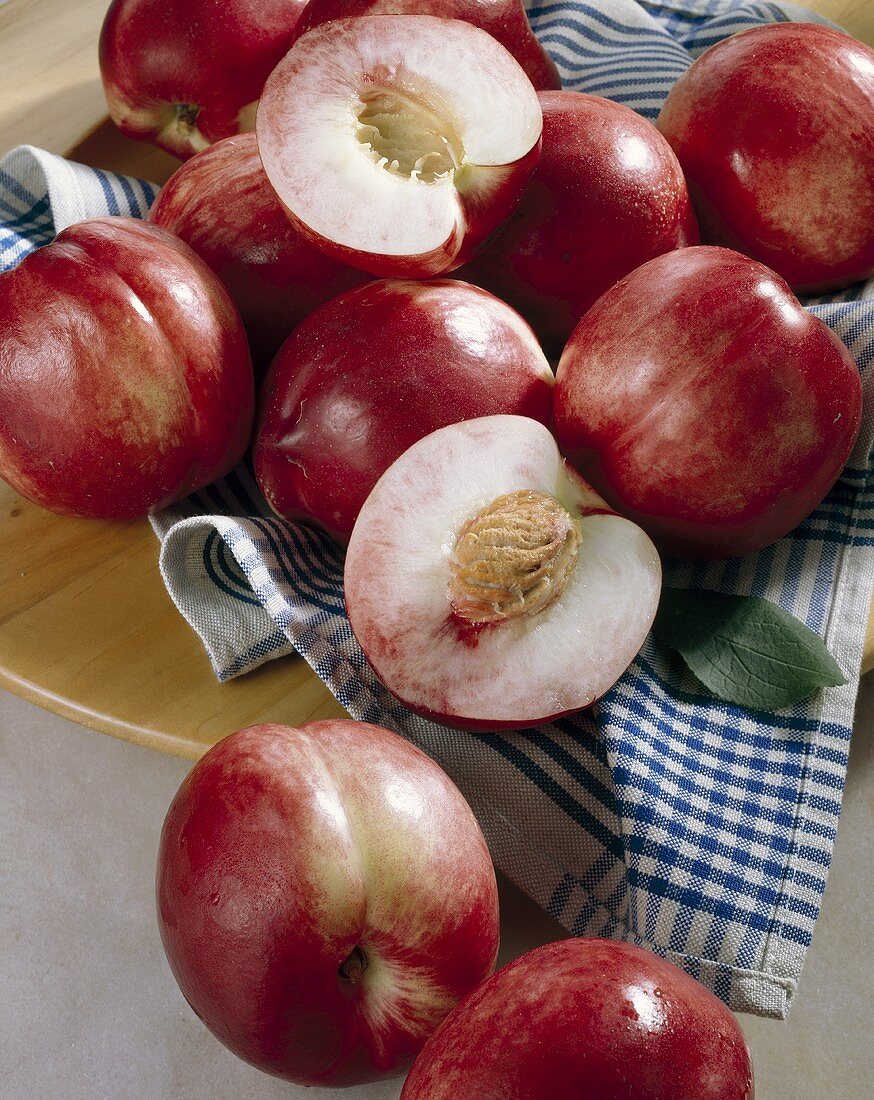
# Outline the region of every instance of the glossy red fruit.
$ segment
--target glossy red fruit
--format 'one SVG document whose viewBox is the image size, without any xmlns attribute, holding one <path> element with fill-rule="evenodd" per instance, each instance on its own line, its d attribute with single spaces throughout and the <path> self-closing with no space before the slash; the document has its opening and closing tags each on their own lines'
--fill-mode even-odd
<svg viewBox="0 0 874 1100">
<path fill-rule="evenodd" d="M 292 329 L 321 303 L 368 280 L 367 276 L 330 258 L 301 237 L 288 218 L 263 172 L 254 133 L 228 137 L 186 161 L 163 186 L 150 212 L 149 220 L 170 230 L 191 246 L 221 279 L 238 308 L 245 325 L 256 366 L 265 368 Z"/>
<path fill-rule="evenodd" d="M 754 552 L 787 534 L 819 504 L 839 476 L 858 434 L 861 417 L 861 381 L 851 353 L 825 324 L 804 309 L 780 277 L 761 264 L 730 250 L 703 246 L 668 253 L 645 264 L 606 292 L 577 325 L 562 355 L 557 372 L 554 425 L 561 448 L 579 470 L 617 510 L 635 520 L 665 548 L 682 556 L 725 557 Z"/>
<path fill-rule="evenodd" d="M 742 1031 L 729 1010 L 708 990 L 669 962 L 644 949 L 615 941 L 571 938 L 530 951 L 496 973 L 456 1007 L 426 1045 L 405 1082 L 401 1100 L 454 1100 L 465 1096 L 482 1100 L 675 1100 L 754 1100 L 753 1069 Z"/>
<path fill-rule="evenodd" d="M 521 0 L 310 0 L 296 28 L 295 37 L 322 23 L 340 18 L 368 15 L 429 15 L 466 21 L 490 33 L 515 57 L 536 89 L 559 89 L 561 84 L 557 68 L 532 31 Z"/>
<path fill-rule="evenodd" d="M 350 292 L 322 306 L 296 329 L 273 362 L 264 387 L 254 447 L 255 474 L 266 498 L 278 515 L 317 523 L 343 542 L 347 539 L 365 499 L 382 473 L 412 443 L 445 424 L 500 412 L 515 413 L 547 422 L 551 413 L 553 374 L 529 326 L 507 305 L 483 290 L 458 281 L 439 280 L 430 282 L 379 281 Z"/>
<path fill-rule="evenodd" d="M 513 56 L 489 34 L 467 22 L 424 15 L 375 15 L 323 23 L 299 38 L 266 83 L 257 118 L 258 146 L 266 174 L 299 230 L 320 248 L 344 262 L 378 275 L 423 278 L 441 274 L 464 264 L 514 209 L 539 158 L 542 118 L 536 92 Z"/>
<path fill-rule="evenodd" d="M 162 832 L 157 871 L 158 921 L 167 958 L 186 999 L 205 1024 L 231 1050 L 264 1071 L 300 1084 L 345 1085 L 402 1073 L 448 1010 L 493 970 L 498 944 L 498 900 L 494 872 L 482 834 L 464 798 L 437 764 L 402 738 L 376 725 L 337 719 L 310 723 L 301 728 L 259 724 L 225 738 L 194 766 L 170 806 Z"/>
<path fill-rule="evenodd" d="M 127 137 L 149 141 L 184 159 L 223 137 L 254 128 L 255 110 L 264 82 L 291 45 L 294 28 L 307 0 L 113 0 L 105 17 L 100 40 L 100 68 L 110 116 Z"/>
<path fill-rule="evenodd" d="M 690 185 L 705 242 L 733 247 L 768 265 L 801 293 L 837 288 L 874 274 L 874 50 L 837 30 L 807 23 L 779 23 L 750 29 L 716 44 L 698 58 L 672 89 L 656 123 L 677 154 Z"/>
<path fill-rule="evenodd" d="M 481 255 L 457 273 L 507 300 L 527 318 L 548 350 L 558 355 L 576 323 L 599 296 L 619 279 L 654 256 L 698 242 L 698 231 L 682 169 L 668 144 L 649 122 L 620 104 L 595 96 L 559 91 L 539 94 L 544 123 L 541 159 L 516 211 Z"/>
<path fill-rule="evenodd" d="M 239 461 L 248 443 L 253 418 L 254 390 L 251 362 L 240 317 L 221 283 L 193 251 L 167 231 L 131 218 L 100 218 L 72 225 L 0 278 L 0 473 L 18 492 L 46 508 L 63 514 L 108 519 L 132 518 L 159 509 L 222 476 Z"/>
</svg>

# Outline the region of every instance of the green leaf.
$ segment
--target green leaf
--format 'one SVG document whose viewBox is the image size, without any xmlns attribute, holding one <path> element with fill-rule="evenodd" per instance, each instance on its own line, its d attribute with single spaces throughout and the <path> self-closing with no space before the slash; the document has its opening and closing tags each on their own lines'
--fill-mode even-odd
<svg viewBox="0 0 874 1100">
<path fill-rule="evenodd" d="M 819 636 L 777 605 L 758 597 L 730 595 L 707 591 L 664 588 L 653 630 L 659 641 L 679 652 L 693 674 L 717 699 L 756 709 L 777 710 L 809 697 L 822 687 L 846 684 L 843 673 Z"/>
</svg>

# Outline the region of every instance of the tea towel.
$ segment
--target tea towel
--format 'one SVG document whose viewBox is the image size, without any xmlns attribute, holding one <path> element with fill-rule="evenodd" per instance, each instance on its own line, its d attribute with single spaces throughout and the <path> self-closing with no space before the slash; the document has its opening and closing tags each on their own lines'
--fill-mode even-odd
<svg viewBox="0 0 874 1100">
<path fill-rule="evenodd" d="M 485 734 L 452 731 L 412 715 L 380 687 L 352 636 L 342 606 L 342 551 L 318 533 L 271 518 L 246 467 L 154 519 L 163 577 L 176 604 L 201 638 L 219 680 L 241 675 L 268 660 L 295 652 L 303 656 L 354 717 L 391 726 L 422 746 L 453 776 L 477 812 L 497 865 L 574 934 L 617 936 L 656 949 L 710 987 L 734 1009 L 784 1017 L 795 992 L 822 898 L 840 810 L 865 626 L 874 578 L 874 494 L 870 474 L 874 408 L 874 282 L 809 305 L 848 344 L 864 376 L 865 409 L 862 433 L 843 476 L 822 506 L 790 536 L 755 556 L 713 563 L 665 562 L 668 584 L 766 596 L 802 619 L 826 640 L 849 682 L 777 714 L 743 709 L 708 699 L 678 659 L 649 638 L 628 672 L 590 712 L 532 731 Z M 826 22 L 793 5 L 722 0 L 559 0 L 529 9 L 534 29 L 559 66 L 565 87 L 617 99 L 653 120 L 673 82 L 703 49 L 729 34 L 760 23 L 793 20 Z M 7 268 L 72 221 L 102 213 L 145 215 L 156 189 L 146 183 L 79 166 L 24 146 L 0 162 L 0 269 Z"/>
</svg>

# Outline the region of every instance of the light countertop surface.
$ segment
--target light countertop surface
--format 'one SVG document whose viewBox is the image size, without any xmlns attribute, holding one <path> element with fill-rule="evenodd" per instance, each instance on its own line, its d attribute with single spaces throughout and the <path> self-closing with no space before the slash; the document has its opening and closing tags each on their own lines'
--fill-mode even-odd
<svg viewBox="0 0 874 1100">
<path fill-rule="evenodd" d="M 189 764 L 91 732 L 0 691 L 0 1015 L 0 1100 L 244 1100 L 345 1097 L 349 1100 L 395 1100 L 400 1085 L 395 1081 L 338 1092 L 285 1085 L 244 1065 L 215 1041 L 185 1004 L 164 960 L 154 915 L 154 862 L 162 818 Z M 843 812 L 825 902 L 789 1021 L 741 1017 L 756 1066 L 758 1100 L 863 1100 L 874 1095 L 874 1013 L 871 1006 L 871 961 L 874 956 L 874 877 L 871 873 L 871 837 L 874 830 L 874 676 L 867 677 L 860 699 Z M 506 882 L 502 890 L 503 961 L 561 934 L 560 928 Z"/>
</svg>

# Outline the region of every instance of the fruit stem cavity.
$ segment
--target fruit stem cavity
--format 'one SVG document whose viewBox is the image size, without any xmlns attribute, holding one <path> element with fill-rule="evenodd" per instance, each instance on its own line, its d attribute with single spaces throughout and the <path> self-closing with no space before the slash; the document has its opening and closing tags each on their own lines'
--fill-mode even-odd
<svg viewBox="0 0 874 1100">
<path fill-rule="evenodd" d="M 175 111 L 176 115 L 175 122 L 176 129 L 183 134 L 191 133 L 195 129 L 200 109 L 197 105 L 185 103 L 180 103 L 175 105 Z"/>
<path fill-rule="evenodd" d="M 367 957 L 359 946 L 356 946 L 350 954 L 338 968 L 338 972 L 342 978 L 349 982 L 353 986 L 359 983 L 363 974 L 367 967 Z"/>
</svg>

